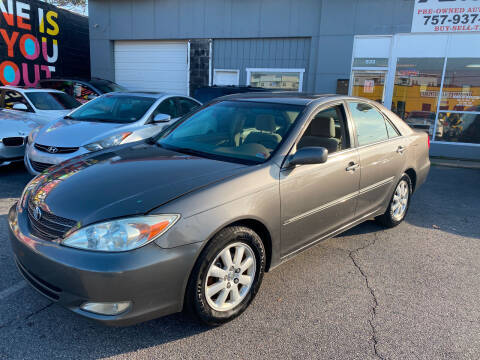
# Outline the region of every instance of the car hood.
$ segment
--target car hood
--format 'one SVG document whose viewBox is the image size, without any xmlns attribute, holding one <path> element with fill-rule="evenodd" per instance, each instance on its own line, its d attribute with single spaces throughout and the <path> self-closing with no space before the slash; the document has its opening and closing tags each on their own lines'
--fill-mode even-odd
<svg viewBox="0 0 480 360">
<path fill-rule="evenodd" d="M 0 119 L 25 120 L 30 121 L 36 123 L 37 126 L 41 126 L 45 125 L 53 120 L 58 119 L 63 117 L 71 112 L 71 110 L 60 110 L 42 111 L 38 111 L 34 113 L 28 112 L 14 111 L 8 110 L 0 111 Z"/>
<path fill-rule="evenodd" d="M 61 147 L 78 147 L 85 145 L 109 135 L 111 133 L 115 133 L 119 129 L 126 126 L 125 124 L 79 121 L 64 119 L 60 119 L 50 123 L 41 130 L 35 139 L 35 142 L 43 145 Z"/>
<path fill-rule="evenodd" d="M 34 122 L 22 119 L 18 119 L 16 120 L 0 117 L 0 122 L 1 126 L 0 133 L 0 138 L 11 137 L 27 137 L 32 130 L 39 125 Z"/>
<path fill-rule="evenodd" d="M 48 172 L 37 177 L 30 196 L 33 203 L 46 211 L 61 217 L 77 221 L 84 225 L 108 219 L 126 216 L 145 214 L 157 207 L 186 194 L 244 171 L 248 166 L 177 153 L 143 141 L 138 143 L 129 144 L 75 158 L 54 167 Z"/>
</svg>

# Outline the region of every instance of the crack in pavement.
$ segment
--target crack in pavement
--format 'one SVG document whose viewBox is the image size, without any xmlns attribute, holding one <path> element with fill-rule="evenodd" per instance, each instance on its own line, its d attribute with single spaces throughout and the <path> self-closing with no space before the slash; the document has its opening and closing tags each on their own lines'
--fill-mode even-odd
<svg viewBox="0 0 480 360">
<path fill-rule="evenodd" d="M 14 324 L 15 322 L 20 321 L 26 321 L 32 317 L 36 315 L 50 307 L 55 303 L 51 302 L 50 303 L 31 313 L 24 317 L 20 319 L 18 317 L 3 324 L 0 324 L 0 330 L 8 327 Z"/>
<path fill-rule="evenodd" d="M 377 332 L 374 323 L 376 316 L 378 301 L 374 291 L 369 282 L 367 275 L 355 258 L 355 254 L 356 254 L 361 250 L 363 250 L 375 244 L 377 240 L 378 234 L 374 232 L 374 237 L 373 241 L 368 243 L 362 247 L 356 249 L 348 252 L 348 254 L 354 265 L 358 270 L 364 279 L 366 286 L 369 291 L 371 295 L 373 300 L 373 304 L 371 313 L 371 317 L 368 321 L 372 331 L 372 335 L 371 339 L 373 343 L 374 355 L 383 360 L 383 357 L 379 354 L 377 346 L 378 345 Z"/>
</svg>

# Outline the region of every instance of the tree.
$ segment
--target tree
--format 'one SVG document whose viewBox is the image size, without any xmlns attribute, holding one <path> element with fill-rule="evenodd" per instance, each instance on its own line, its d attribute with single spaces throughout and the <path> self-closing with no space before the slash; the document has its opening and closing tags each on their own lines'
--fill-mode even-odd
<svg viewBox="0 0 480 360">
<path fill-rule="evenodd" d="M 44 2 L 57 6 L 70 10 L 75 11 L 81 12 L 85 15 L 87 8 L 88 4 L 88 0 L 43 0 Z"/>
</svg>

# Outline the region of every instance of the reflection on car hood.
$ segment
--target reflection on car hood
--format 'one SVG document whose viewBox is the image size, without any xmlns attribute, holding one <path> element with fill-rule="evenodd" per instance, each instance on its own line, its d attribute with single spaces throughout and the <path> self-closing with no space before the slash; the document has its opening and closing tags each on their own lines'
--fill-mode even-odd
<svg viewBox="0 0 480 360">
<path fill-rule="evenodd" d="M 33 202 L 45 210 L 59 216 L 77 221 L 84 225 L 116 217 L 144 214 L 151 210 L 185 194 L 231 176 L 247 168 L 246 165 L 225 162 L 197 157 L 174 152 L 146 142 L 140 142 L 94 153 L 75 158 L 54 167 L 47 173 L 39 176 L 37 185 L 30 195 Z"/>
<path fill-rule="evenodd" d="M 59 119 L 61 120 L 54 121 L 45 126 L 36 137 L 35 142 L 44 145 L 62 147 L 79 147 L 109 135 L 111 131 L 116 132 L 115 130 L 124 126 L 126 124 L 79 121 L 64 119 Z"/>
<path fill-rule="evenodd" d="M 0 119 L 26 120 L 31 121 L 37 124 L 42 126 L 46 124 L 55 119 L 62 118 L 66 115 L 72 111 L 70 110 L 60 110 L 38 111 L 36 113 L 16 111 L 6 110 L 2 110 L 4 111 L 0 111 Z"/>
<path fill-rule="evenodd" d="M 28 120 L 16 119 L 18 120 L 0 118 L 0 138 L 11 137 L 24 137 L 28 136 L 31 131 L 38 126 L 35 122 L 29 121 Z"/>
</svg>

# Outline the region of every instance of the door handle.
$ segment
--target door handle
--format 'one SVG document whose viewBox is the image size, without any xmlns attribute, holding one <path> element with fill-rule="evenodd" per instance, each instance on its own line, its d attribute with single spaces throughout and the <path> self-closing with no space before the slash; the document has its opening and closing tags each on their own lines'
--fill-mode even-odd
<svg viewBox="0 0 480 360">
<path fill-rule="evenodd" d="M 350 172 L 354 171 L 359 168 L 359 164 L 358 163 L 350 162 L 348 167 L 346 169 L 347 172 Z"/>
<path fill-rule="evenodd" d="M 399 146 L 396 151 L 397 153 L 402 154 L 403 154 L 406 149 L 404 146 Z"/>
</svg>

